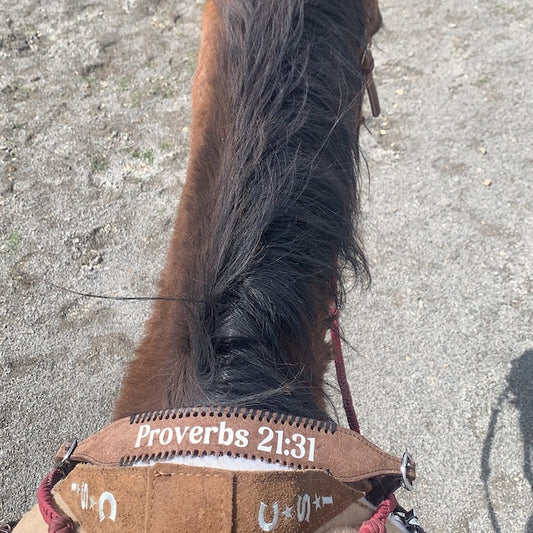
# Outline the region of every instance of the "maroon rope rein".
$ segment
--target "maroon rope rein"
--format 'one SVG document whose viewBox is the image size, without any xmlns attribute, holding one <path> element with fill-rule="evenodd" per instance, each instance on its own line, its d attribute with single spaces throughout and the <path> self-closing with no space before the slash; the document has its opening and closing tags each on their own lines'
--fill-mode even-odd
<svg viewBox="0 0 533 533">
<path fill-rule="evenodd" d="M 48 533 L 67 533 L 76 531 L 73 521 L 70 517 L 61 515 L 56 510 L 54 503 L 53 496 L 51 491 L 55 484 L 63 478 L 64 474 L 62 470 L 58 468 L 54 468 L 43 480 L 40 485 L 37 492 L 37 498 L 40 511 L 44 521 L 48 526 Z"/>
<path fill-rule="evenodd" d="M 339 313 L 334 302 L 331 307 L 332 318 L 331 333 L 331 337 L 332 349 L 334 357 L 337 381 L 340 389 L 344 409 L 349 427 L 353 431 L 360 433 L 360 427 L 354 405 L 346 372 L 341 339 L 339 321 Z M 359 529 L 359 533 L 386 533 L 386 521 L 390 514 L 393 513 L 397 506 L 397 501 L 394 494 L 390 494 L 375 510 L 371 518 L 363 523 Z"/>
<path fill-rule="evenodd" d="M 336 372 L 337 381 L 339 386 L 342 398 L 343 406 L 346 415 L 349 428 L 355 432 L 360 433 L 360 428 L 357 416 L 355 410 L 349 384 L 347 377 L 346 372 L 339 327 L 339 313 L 335 305 L 336 304 L 332 304 L 332 311 L 333 321 L 330 329 L 331 335 L 331 340 Z"/>
</svg>

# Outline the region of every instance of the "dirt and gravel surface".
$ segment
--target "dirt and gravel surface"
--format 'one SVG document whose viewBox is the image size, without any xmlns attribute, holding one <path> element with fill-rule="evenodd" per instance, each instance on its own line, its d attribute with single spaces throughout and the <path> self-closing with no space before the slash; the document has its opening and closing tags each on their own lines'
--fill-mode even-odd
<svg viewBox="0 0 533 533">
<path fill-rule="evenodd" d="M 429 533 L 484 531 L 524 533 L 533 531 L 533 396 L 532 269 L 533 260 L 532 165 L 533 8 L 531 1 L 487 0 L 400 3 L 383 0 L 385 27 L 376 41 L 377 78 L 384 115 L 370 122 L 361 139 L 371 176 L 365 181 L 366 242 L 374 280 L 369 291 L 352 294 L 342 322 L 353 349 L 348 349 L 350 377 L 364 433 L 386 449 L 399 454 L 407 447 L 418 462 L 417 491 L 399 497 L 415 507 Z M 33 503 L 37 482 L 51 467 L 53 454 L 63 440 L 93 433 L 109 420 L 124 368 L 140 338 L 150 304 L 91 299 L 67 293 L 56 286 L 105 295 L 152 295 L 165 252 L 186 165 L 191 82 L 199 39 L 202 2 L 161 0 L 75 1 L 3 0 L 0 11 L 0 520 L 15 517 Z"/>
</svg>

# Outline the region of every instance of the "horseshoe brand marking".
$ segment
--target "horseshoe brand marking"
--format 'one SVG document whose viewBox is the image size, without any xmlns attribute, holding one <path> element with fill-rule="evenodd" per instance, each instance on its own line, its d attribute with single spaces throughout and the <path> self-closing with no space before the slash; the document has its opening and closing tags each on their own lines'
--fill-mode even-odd
<svg viewBox="0 0 533 533">
<path fill-rule="evenodd" d="M 258 517 L 258 521 L 259 525 L 263 531 L 270 532 L 275 528 L 278 523 L 279 517 L 279 506 L 277 502 L 272 505 L 273 511 L 273 518 L 271 522 L 266 522 L 264 514 L 267 507 L 265 503 L 261 502 Z"/>
<path fill-rule="evenodd" d="M 117 511 L 117 503 L 115 497 L 109 492 L 103 492 L 99 499 L 98 505 L 100 521 L 101 522 L 108 518 L 115 522 Z M 109 516 L 106 516 L 104 510 L 104 506 L 107 501 L 111 507 Z"/>
</svg>

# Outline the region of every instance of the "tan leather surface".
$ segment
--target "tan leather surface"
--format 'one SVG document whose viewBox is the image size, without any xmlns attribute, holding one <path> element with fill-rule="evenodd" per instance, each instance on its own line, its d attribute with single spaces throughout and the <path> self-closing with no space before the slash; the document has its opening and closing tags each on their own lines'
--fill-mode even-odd
<svg viewBox="0 0 533 533">
<path fill-rule="evenodd" d="M 261 472 L 257 473 L 241 472 L 236 474 L 235 498 L 236 514 L 235 533 L 246 533 L 250 531 L 270 530 L 271 526 L 275 532 L 297 532 L 312 531 L 329 521 L 363 495 L 350 489 L 324 472 L 316 471 L 293 471 L 289 472 Z M 265 529 L 260 529 L 261 522 Z"/>
<path fill-rule="evenodd" d="M 124 482 L 125 478 L 118 468 L 113 470 L 106 470 L 88 465 L 78 465 L 65 479 L 56 485 L 53 492 L 64 501 L 71 511 L 69 515 L 78 522 L 86 532 L 113 530 L 104 528 L 113 524 L 120 525 L 116 531 L 132 531 L 144 522 L 145 510 L 145 494 L 147 482 L 147 471 L 139 467 L 128 473 L 128 483 Z"/>
<path fill-rule="evenodd" d="M 101 531 L 143 531 L 154 533 L 169 531 L 195 531 L 210 530 L 231 531 L 232 515 L 232 491 L 233 477 L 231 472 L 211 469 L 193 468 L 161 463 L 150 467 L 98 467 L 90 465 L 78 465 L 65 480 L 56 486 L 55 492 L 62 497 L 83 529 L 88 532 Z"/>
<path fill-rule="evenodd" d="M 72 457 L 73 460 L 104 466 L 113 466 L 118 464 L 176 455 L 229 455 L 286 464 L 294 468 L 327 470 L 337 479 L 344 482 L 352 482 L 380 475 L 400 475 L 401 459 L 388 454 L 357 433 L 340 427 L 333 432 L 320 423 L 282 415 L 277 422 L 273 419 L 267 421 L 272 415 L 260 414 L 243 416 L 244 410 L 230 413 L 220 408 L 214 413 L 212 409 L 192 415 L 188 410 L 169 411 L 135 419 L 129 418 L 120 419 L 79 443 Z M 415 478 L 414 465 L 409 470 L 410 478 Z M 58 459 L 63 455 L 61 450 Z"/>
<path fill-rule="evenodd" d="M 231 472 L 227 471 L 211 469 L 185 468 L 173 469 L 176 465 L 160 465 L 154 468 L 154 474 L 151 478 L 152 486 L 147 489 L 147 522 L 146 533 L 185 531 L 217 531 L 230 533 L 232 529 L 232 491 L 233 477 Z"/>
<path fill-rule="evenodd" d="M 316 529 L 315 533 L 357 533 L 362 522 L 370 518 L 373 510 L 363 502 L 357 501 L 351 503 L 339 514 L 327 521 Z M 21 521 L 14 530 L 14 533 L 48 533 L 48 528 L 41 516 L 38 506 L 36 504 L 29 512 L 24 515 Z M 203 525 L 195 529 L 187 524 L 180 529 L 176 527 L 171 530 L 175 533 L 197 531 L 219 533 L 218 524 L 214 524 L 214 530 Z M 386 525 L 386 533 L 403 533 L 389 520 Z M 95 533 L 101 531 L 97 524 L 95 529 L 82 529 L 78 526 L 77 533 Z M 279 527 L 274 531 L 295 532 L 296 530 L 289 528 L 293 525 L 288 521 L 283 528 Z M 252 531 L 262 531 L 257 527 L 251 530 L 246 530 L 237 523 L 236 532 L 248 533 Z M 66 504 L 56 494 L 56 502 L 63 511 L 67 510 Z M 120 523 L 114 531 L 124 531 L 124 533 L 131 533 L 129 529 L 121 529 Z M 194 508 L 198 514 L 203 516 L 202 509 Z M 147 530 L 141 528 L 136 530 L 140 533 Z M 309 524 L 309 527 L 313 527 L 317 524 Z"/>
<path fill-rule="evenodd" d="M 149 467 L 103 467 L 79 464 L 54 490 L 55 504 L 80 524 L 79 531 L 87 533 L 143 531 L 153 533 L 203 531 L 221 533 L 246 533 L 254 531 L 268 531 L 300 533 L 313 531 L 330 522 L 362 497 L 362 493 L 353 490 L 322 471 L 293 471 L 237 472 L 164 463 L 159 463 Z M 35 531 L 30 528 L 21 529 L 20 533 Z M 41 520 L 38 510 L 37 521 Z M 352 522 L 354 528 L 360 525 Z"/>
<path fill-rule="evenodd" d="M 41 515 L 38 505 L 36 504 L 26 513 L 22 517 L 20 521 L 14 529 L 14 533 L 48 533 L 48 527 L 44 521 Z"/>
</svg>

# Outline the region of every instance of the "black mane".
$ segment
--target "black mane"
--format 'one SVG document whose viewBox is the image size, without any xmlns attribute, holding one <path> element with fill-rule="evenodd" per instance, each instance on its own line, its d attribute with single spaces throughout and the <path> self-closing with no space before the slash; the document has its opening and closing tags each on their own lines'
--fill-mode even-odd
<svg viewBox="0 0 533 533">
<path fill-rule="evenodd" d="M 311 335 L 317 316 L 326 316 L 330 300 L 341 302 L 344 292 L 340 279 L 344 268 L 349 265 L 360 279 L 368 273 L 358 234 L 358 112 L 364 82 L 359 68 L 360 49 L 365 43 L 365 15 L 361 0 L 314 0 L 250 1 L 222 0 L 217 2 L 222 20 L 218 44 L 216 130 L 219 163 L 214 213 L 206 213 L 204 233 L 210 237 L 199 252 L 198 270 L 191 274 L 191 299 L 200 303 L 191 308 L 190 337 L 191 358 L 209 403 L 243 404 L 323 418 L 327 416 L 314 398 L 307 364 L 312 354 Z"/>
</svg>

